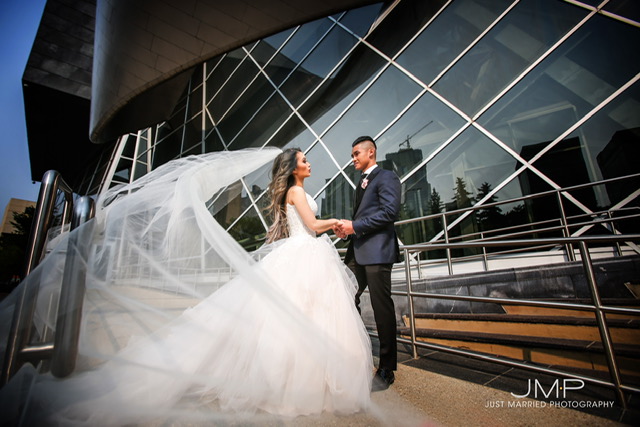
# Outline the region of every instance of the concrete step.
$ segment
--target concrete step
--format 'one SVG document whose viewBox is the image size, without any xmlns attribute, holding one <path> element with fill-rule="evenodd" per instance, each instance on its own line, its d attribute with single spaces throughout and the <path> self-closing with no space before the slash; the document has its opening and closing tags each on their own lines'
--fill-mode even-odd
<svg viewBox="0 0 640 427">
<path fill-rule="evenodd" d="M 460 313 L 420 313 L 415 315 L 416 328 L 425 330 L 452 331 L 459 331 L 465 333 L 489 333 L 494 336 L 507 335 L 524 337 L 532 337 L 590 341 L 596 342 L 600 341 L 600 334 L 594 314 L 589 317 L 583 316 L 553 315 L 478 314 Z M 634 345 L 640 345 L 640 318 L 612 318 L 607 321 L 613 342 Z M 404 325 L 409 327 L 409 320 L 407 316 L 403 316 Z"/>
<path fill-rule="evenodd" d="M 595 313 L 591 311 L 574 310 L 532 306 L 516 304 L 502 304 L 503 311 L 507 314 L 514 315 L 549 316 L 574 316 L 593 318 Z M 601 301 L 603 305 L 624 308 L 632 308 L 636 309 L 640 308 L 640 300 L 631 298 L 618 298 L 614 299 L 604 299 Z M 593 300 L 584 298 L 578 299 L 546 299 L 543 301 L 593 305 Z M 629 315 L 607 314 L 607 319 L 630 319 Z"/>
<path fill-rule="evenodd" d="M 422 329 L 416 329 L 416 339 L 419 341 L 468 350 L 546 365 L 567 367 L 602 372 L 608 372 L 608 366 L 604 350 L 601 343 L 594 341 L 536 337 L 525 337 L 514 335 L 498 334 L 477 332 L 445 331 Z M 632 378 L 634 383 L 640 383 L 640 345 L 624 344 L 615 344 L 614 349 L 618 366 L 622 375 L 628 378 Z M 410 328 L 399 328 L 399 334 L 405 338 L 410 338 Z"/>
</svg>

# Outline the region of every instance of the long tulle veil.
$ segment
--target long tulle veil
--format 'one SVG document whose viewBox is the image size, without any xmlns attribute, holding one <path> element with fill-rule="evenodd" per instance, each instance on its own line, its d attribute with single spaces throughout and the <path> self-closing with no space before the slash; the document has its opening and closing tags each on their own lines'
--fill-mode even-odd
<svg viewBox="0 0 640 427">
<path fill-rule="evenodd" d="M 171 161 L 131 184 L 114 188 L 98 199 L 95 218 L 73 232 L 92 236 L 89 244 L 82 248 L 68 247 L 69 233 L 59 240 L 42 262 L 20 286 L 39 283 L 34 325 L 41 334 L 48 328 L 55 331 L 55 308 L 68 251 L 77 250 L 87 270 L 86 287 L 76 372 L 68 379 L 59 380 L 26 367 L 2 391 L 1 409 L 6 416 L 25 419 L 25 413 L 58 413 L 64 421 L 64 411 L 86 398 L 93 399 L 91 388 L 99 389 L 103 402 L 111 387 L 115 392 L 102 411 L 80 415 L 80 422 L 97 424 L 136 422 L 147 417 L 214 417 L 223 416 L 210 406 L 204 410 L 193 402 L 180 405 L 185 393 L 193 391 L 194 385 L 215 387 L 216 378 L 193 378 L 194 373 L 183 366 L 195 366 L 212 358 L 211 354 L 199 355 L 203 360 L 193 360 L 188 348 L 194 341 L 207 339 L 213 334 L 253 333 L 242 329 L 255 328 L 230 315 L 201 330 L 182 331 L 174 348 L 155 347 L 148 343 L 164 343 L 167 326 L 184 321 L 184 309 L 196 306 L 214 291 L 221 292 L 239 279 L 273 307 L 290 326 L 291 337 L 309 348 L 309 358 L 321 358 L 323 352 L 333 351 L 330 337 L 323 341 L 321 332 L 313 333 L 313 328 L 272 288 L 256 263 L 255 254 L 247 253 L 214 219 L 206 204 L 242 177 L 272 161 L 281 150 L 273 148 L 204 154 Z M 119 390 L 135 388 L 140 385 L 163 390 L 145 403 L 144 398 L 133 407 L 127 406 L 126 396 L 118 396 Z M 2 320 L 1 343 L 5 345 L 16 292 L 0 304 Z M 228 393 L 244 396 L 254 386 L 241 383 L 229 386 Z M 104 375 L 94 377 L 103 384 L 92 386 L 83 372 L 101 369 Z M 136 348 L 135 342 L 145 342 L 145 349 Z M 108 380 L 116 378 L 119 384 L 110 385 Z M 228 307 L 214 307 L 218 313 Z M 150 373 L 147 380 L 140 377 Z"/>
</svg>

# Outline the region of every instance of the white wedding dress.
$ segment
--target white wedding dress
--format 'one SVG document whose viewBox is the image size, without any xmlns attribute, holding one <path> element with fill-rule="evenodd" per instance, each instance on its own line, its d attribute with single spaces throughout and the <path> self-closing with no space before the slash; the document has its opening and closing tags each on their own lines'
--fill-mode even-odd
<svg viewBox="0 0 640 427">
<path fill-rule="evenodd" d="M 304 225 L 294 205 L 286 207 L 290 237 L 265 246 L 254 254 L 246 254 L 208 213 L 200 215 L 199 206 L 238 179 L 272 159 L 278 152 L 262 150 L 222 157 L 213 155 L 198 156 L 194 164 L 182 162 L 175 177 L 162 181 L 176 171 L 165 172 L 111 198 L 94 221 L 94 243 L 88 255 L 87 294 L 85 301 L 77 373 L 62 380 L 26 367 L 0 393 L 0 397 L 12 396 L 13 412 L 26 425 L 117 425 L 175 421 L 207 423 L 241 417 L 294 416 L 330 412 L 345 414 L 371 409 L 370 391 L 373 369 L 370 339 L 353 302 L 357 281 L 341 261 L 328 236 L 318 237 Z M 36 273 L 46 294 L 54 266 L 43 265 L 44 272 Z M 185 301 L 192 301 L 192 307 L 182 311 L 176 308 Z M 317 205 L 308 194 L 307 199 L 315 213 Z M 38 315 L 44 325 L 49 323 L 45 314 Z M 231 177 L 220 181 L 227 167 Z M 127 228 L 133 214 L 135 227 Z M 63 257 L 54 250 L 48 257 Z M 121 200 L 129 204 L 113 207 Z"/>
</svg>

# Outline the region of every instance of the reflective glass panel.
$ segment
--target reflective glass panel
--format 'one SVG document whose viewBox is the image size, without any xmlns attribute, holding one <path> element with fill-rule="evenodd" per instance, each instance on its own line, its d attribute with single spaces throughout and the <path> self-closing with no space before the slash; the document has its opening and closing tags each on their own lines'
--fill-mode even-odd
<svg viewBox="0 0 640 427">
<path fill-rule="evenodd" d="M 195 155 L 202 154 L 203 152 L 202 144 L 199 142 L 189 147 L 185 146 L 186 147 L 181 154 L 181 157 L 185 157 L 191 155 Z"/>
<path fill-rule="evenodd" d="M 166 136 L 154 146 L 153 152 L 152 163 L 154 169 L 171 160 L 174 158 L 179 157 L 181 147 L 182 135 L 182 128 L 180 128 Z"/>
<path fill-rule="evenodd" d="M 406 0 L 395 4 L 393 9 L 388 15 L 375 29 L 367 38 L 370 43 L 389 57 L 393 57 L 447 2 L 446 0 L 432 0 L 428 1 L 420 0 Z"/>
<path fill-rule="evenodd" d="M 239 180 L 214 194 L 210 200 L 206 204 L 208 209 L 219 223 L 226 229 L 247 209 L 251 202 L 244 189 L 241 180 Z"/>
<path fill-rule="evenodd" d="M 432 159 L 426 166 L 426 173 L 418 171 L 419 175 L 426 178 L 431 191 L 436 190 L 446 210 L 453 210 L 470 206 L 482 184 L 486 182 L 493 188 L 515 171 L 520 166 L 514 158 L 474 128 L 470 127 L 460 135 Z"/>
<path fill-rule="evenodd" d="M 273 56 L 275 53 L 294 30 L 294 28 L 277 34 L 262 41 L 256 49 L 260 48 L 267 52 L 271 52 L 271 54 L 265 54 L 262 62 L 272 58 L 266 65 L 259 61 L 264 67 L 265 72 L 274 83 L 277 86 L 283 81 L 295 65 L 291 60 L 279 53 Z M 259 46 L 263 44 L 267 46 Z"/>
<path fill-rule="evenodd" d="M 219 123 L 219 129 L 221 134 L 225 140 L 229 141 L 233 139 L 239 131 L 263 105 L 269 97 L 273 95 L 275 90 L 272 85 L 263 75 L 259 74 L 253 82 L 230 109 Z"/>
<path fill-rule="evenodd" d="M 529 159 L 635 75 L 640 67 L 640 58 L 635 52 L 640 44 L 640 29 L 600 16 L 595 16 L 570 38 L 478 119 L 479 123 L 525 158 Z"/>
<path fill-rule="evenodd" d="M 206 77 L 207 79 L 211 77 L 211 73 L 219 66 L 225 57 L 225 55 L 221 54 L 204 63 L 203 62 L 203 67 L 206 67 L 206 73 L 207 73 Z"/>
<path fill-rule="evenodd" d="M 235 240 L 247 251 L 252 251 L 259 248 L 264 243 L 264 239 L 266 235 L 266 231 L 264 225 L 257 212 L 254 206 L 252 206 L 228 231 Z"/>
<path fill-rule="evenodd" d="M 561 186 L 575 185 L 640 173 L 640 89 L 640 83 L 636 82 L 633 86 L 629 88 L 558 144 L 559 149 L 551 150 L 534 163 L 535 168 L 543 168 L 548 176 Z M 610 207 L 621 202 L 640 186 L 640 179 L 635 179 L 615 182 L 585 190 L 570 192 L 582 203 L 593 210 Z M 572 158 L 561 163 L 555 151 L 573 149 Z M 541 165 L 549 163 L 546 168 Z"/>
<path fill-rule="evenodd" d="M 556 193 L 553 192 L 547 195 L 542 195 L 519 202 L 509 203 L 501 206 L 505 220 L 505 226 L 520 226 L 519 230 L 536 229 L 547 227 L 554 227 L 559 225 L 558 220 L 561 216 L 560 203 Z M 509 183 L 496 194 L 497 200 L 507 200 L 514 197 L 536 195 L 554 190 L 554 188 L 530 169 L 525 169 Z M 564 211 L 571 211 L 570 206 L 576 206 L 562 199 Z M 552 232 L 547 236 L 562 236 L 562 230 Z"/>
<path fill-rule="evenodd" d="M 414 74 L 426 84 L 430 84 L 433 79 L 454 59 L 511 4 L 511 0 L 502 0 L 489 2 L 474 0 L 458 0 L 449 5 L 411 44 L 397 59 L 398 63 Z"/>
<path fill-rule="evenodd" d="M 353 212 L 354 190 L 341 173 L 337 178 L 330 183 L 320 195 L 316 198 L 319 208 L 318 216 L 322 218 L 344 218 L 351 219 Z"/>
<path fill-rule="evenodd" d="M 205 152 L 209 152 L 220 151 L 224 149 L 224 147 L 220 139 L 216 130 L 215 129 L 209 132 L 208 132 L 205 138 Z"/>
<path fill-rule="evenodd" d="M 563 2 L 538 0 L 519 3 L 451 69 L 434 85 L 435 90 L 471 117 L 559 39 L 582 18 L 586 15 L 588 11 Z"/>
<path fill-rule="evenodd" d="M 625 18 L 640 22 L 640 3 L 636 0 L 610 0 L 604 7 L 603 9 Z"/>
<path fill-rule="evenodd" d="M 175 109 L 170 118 L 164 123 L 160 127 L 158 134 L 158 140 L 160 140 L 169 133 L 174 130 L 178 128 L 185 122 L 186 118 L 187 111 L 186 106 L 186 100 L 189 98 L 185 98 L 185 103 L 179 108 Z"/>
<path fill-rule="evenodd" d="M 192 118 L 202 111 L 203 105 L 203 98 L 202 100 L 203 92 L 203 84 L 200 82 L 190 94 L 188 100 L 188 118 Z M 196 74 L 196 78 L 191 81 L 201 81 L 202 75 L 202 71 L 198 70 Z"/>
<path fill-rule="evenodd" d="M 275 50 L 279 49 L 286 40 L 293 32 L 295 28 L 291 28 L 266 38 L 261 41 L 264 43 L 266 43 L 273 47 Z"/>
<path fill-rule="evenodd" d="M 318 86 L 331 70 L 345 55 L 353 46 L 357 42 L 355 38 L 340 27 L 336 26 L 331 31 L 284 83 L 281 88 L 282 92 L 290 101 L 294 105 L 298 105 Z"/>
<path fill-rule="evenodd" d="M 362 37 L 367 33 L 370 27 L 378 16 L 382 8 L 383 3 L 382 2 L 349 11 L 340 19 L 340 23 L 348 28 L 357 35 Z"/>
<path fill-rule="evenodd" d="M 351 151 L 351 142 L 361 135 L 376 136 L 390 120 L 398 115 L 421 90 L 419 86 L 396 68 L 390 66 L 380 77 L 331 129 L 322 139 L 328 148 L 338 155 L 348 159 Z M 319 133 L 323 129 L 317 127 L 317 122 L 312 125 Z"/>
<path fill-rule="evenodd" d="M 281 54 L 277 54 L 266 66 L 265 71 L 276 86 L 279 86 L 291 72 L 294 68 L 298 65 L 285 56 Z"/>
<path fill-rule="evenodd" d="M 296 147 L 301 149 L 304 151 L 315 141 L 315 137 L 313 135 L 304 125 L 296 115 L 291 115 L 291 116 L 284 125 L 272 139 L 269 143 L 270 146 L 276 146 L 283 149 Z"/>
<path fill-rule="evenodd" d="M 430 94 L 426 93 L 390 128 L 376 140 L 378 151 L 378 159 L 394 162 L 394 169 L 400 177 L 404 176 L 431 154 L 434 150 L 447 140 L 464 124 L 464 120 L 457 114 Z"/>
<path fill-rule="evenodd" d="M 213 119 L 217 122 L 222 118 L 224 114 L 247 86 L 253 79 L 259 71 L 255 64 L 247 58 L 238 68 L 211 101 L 209 102 L 208 107 Z M 207 81 L 208 85 L 211 80 L 211 78 Z"/>
<path fill-rule="evenodd" d="M 232 73 L 239 65 L 245 57 L 244 51 L 241 49 L 237 49 L 224 56 L 222 60 L 220 60 L 209 74 L 207 78 L 206 97 L 207 101 L 210 101 L 213 97 L 220 89 Z"/>
<path fill-rule="evenodd" d="M 296 64 L 300 62 L 320 39 L 334 24 L 329 19 L 324 18 L 305 24 L 299 27 L 291 39 L 285 44 L 280 53 L 283 57 L 287 58 L 292 62 Z"/>
<path fill-rule="evenodd" d="M 314 197 L 325 184 L 329 180 L 338 173 L 338 168 L 329 155 L 324 147 L 318 142 L 306 155 L 307 159 L 311 165 L 311 176 L 305 180 L 305 191 Z"/>
<path fill-rule="evenodd" d="M 250 147 L 256 147 L 263 146 L 274 134 L 285 120 L 289 117 L 291 110 L 288 105 L 284 102 L 280 96 L 272 96 L 266 104 L 240 132 L 231 144 L 229 149 L 234 150 Z"/>
<path fill-rule="evenodd" d="M 190 148 L 197 144 L 201 144 L 203 137 L 203 133 L 202 112 L 196 116 L 196 117 L 185 124 L 184 129 L 184 135 L 182 147 L 183 153 L 181 156 L 184 157 L 185 156 L 184 151 L 188 148 Z M 202 153 L 202 149 L 200 149 L 199 153 Z"/>
<path fill-rule="evenodd" d="M 125 144 L 122 151 L 121 157 L 133 158 L 135 154 L 137 136 L 134 134 L 129 134 L 129 135 Z"/>
<path fill-rule="evenodd" d="M 269 44 L 264 41 L 260 41 L 256 46 L 251 53 L 251 57 L 262 67 L 264 67 L 276 52 L 276 48 Z"/>
<path fill-rule="evenodd" d="M 385 63 L 381 57 L 362 45 L 359 45 L 340 70 L 324 82 L 321 87 L 298 109 L 308 124 L 312 122 L 315 129 L 325 129 L 338 116 L 366 85 Z"/>
</svg>

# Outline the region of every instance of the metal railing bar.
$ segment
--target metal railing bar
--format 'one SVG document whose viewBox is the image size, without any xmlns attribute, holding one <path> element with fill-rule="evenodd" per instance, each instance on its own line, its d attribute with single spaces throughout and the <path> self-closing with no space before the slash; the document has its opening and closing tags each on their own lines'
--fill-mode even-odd
<svg viewBox="0 0 640 427">
<path fill-rule="evenodd" d="M 63 212 L 63 224 L 69 221 L 72 210 L 70 208 L 73 202 L 71 189 L 57 171 L 49 170 L 43 176 L 29 239 L 28 250 L 25 266 L 25 278 L 34 269 L 41 260 L 47 233 L 51 225 L 57 191 L 62 190 L 65 195 L 65 204 Z M 28 286 L 23 284 L 16 302 L 11 324 L 9 330 L 0 380 L 0 386 L 5 385 L 17 369 L 18 360 L 21 350 L 29 344 L 31 338 L 32 322 L 39 285 L 36 281 Z"/>
<path fill-rule="evenodd" d="M 494 361 L 505 365 L 514 366 L 541 372 L 569 376 L 613 388 L 616 396 L 623 408 L 627 407 L 624 392 L 640 392 L 640 389 L 622 384 L 619 368 L 616 361 L 613 344 L 607 323 L 605 313 L 627 314 L 640 317 L 640 309 L 604 306 L 600 298 L 592 263 L 587 244 L 592 243 L 627 241 L 634 241 L 640 239 L 640 234 L 629 234 L 627 235 L 567 237 L 557 238 L 520 239 L 512 240 L 469 241 L 465 242 L 412 245 L 401 245 L 406 260 L 410 259 L 411 254 L 433 250 L 458 248 L 533 245 L 531 244 L 579 245 L 582 267 L 591 292 L 592 304 L 567 303 L 554 301 L 487 297 L 464 295 L 452 295 L 413 291 L 410 262 L 405 262 L 407 281 L 407 291 L 392 290 L 392 295 L 407 296 L 410 306 L 410 330 L 411 340 L 398 339 L 412 345 L 412 353 L 416 355 L 418 346 Z M 413 298 L 428 298 L 511 305 L 523 305 L 594 312 L 596 319 L 610 375 L 612 382 L 607 382 L 589 377 L 577 376 L 569 372 L 531 365 L 522 362 L 507 360 L 502 357 L 487 355 L 482 353 L 417 341 L 416 336 L 415 316 Z"/>
<path fill-rule="evenodd" d="M 551 232 L 561 230 L 565 227 L 563 226 L 547 227 L 504 234 L 500 234 L 496 236 L 482 237 L 486 233 L 495 233 L 510 229 L 521 227 L 526 225 L 511 227 L 466 234 L 461 236 L 450 237 L 450 241 L 456 241 L 471 237 L 480 236 L 480 239 L 463 240 L 469 242 L 479 241 L 484 242 L 497 239 L 514 237 Z M 529 251 L 538 249 L 551 248 L 557 246 L 557 244 L 549 244 L 545 245 L 538 245 L 525 248 L 491 252 L 486 255 L 490 258 L 499 255 Z M 592 221 L 569 224 L 570 227 L 579 227 L 584 225 L 599 224 L 605 224 L 611 222 L 611 219 L 598 219 Z M 476 259 L 482 257 L 482 254 L 477 254 L 455 257 L 456 261 L 467 261 Z M 624 220 L 638 218 L 640 215 L 631 215 L 617 218 L 614 220 Z M 440 239 L 430 243 L 424 242 L 423 244 L 433 245 L 440 243 L 446 244 L 445 240 Z M 443 261 L 433 261 L 425 260 L 421 263 L 428 264 L 438 264 Z M 619 255 L 622 253 L 619 242 L 616 242 L 616 247 Z M 487 247 L 482 246 L 483 250 Z"/>
<path fill-rule="evenodd" d="M 92 198 L 84 196 L 78 200 L 74 209 L 74 216 L 71 227 L 77 230 L 69 236 L 67 253 L 60 292 L 55 332 L 53 353 L 51 359 L 51 373 L 57 377 L 65 377 L 73 372 L 77 358 L 79 337 L 86 280 L 86 258 L 88 257 L 90 237 L 93 231 L 91 224 L 87 224 L 83 229 L 76 229 L 93 217 L 95 210 L 95 204 Z"/>
<path fill-rule="evenodd" d="M 534 227 L 545 224 L 554 223 L 558 221 L 557 217 L 556 219 L 533 222 L 506 227 L 499 228 L 480 231 L 459 236 L 450 237 L 450 240 L 458 240 L 473 236 L 477 236 L 481 234 L 500 234 L 496 236 L 481 238 L 484 240 L 521 235 L 546 232 L 550 231 L 561 230 L 564 226 L 558 226 L 538 228 L 531 228 L 526 230 L 513 233 L 503 233 L 506 231 L 520 229 L 524 227 Z M 598 211 L 590 214 L 586 214 L 570 216 L 566 217 L 573 220 L 584 217 L 592 217 L 592 219 L 576 223 L 574 222 L 568 224 L 571 228 L 595 224 L 605 224 L 617 221 L 640 218 L 640 214 L 633 214 L 617 217 L 610 217 L 611 212 L 619 212 L 625 210 L 640 210 L 640 208 L 634 207 L 629 207 L 613 211 L 609 210 Z M 443 242 L 444 238 L 428 242 L 431 243 Z M 593 218 L 595 216 L 601 216 L 606 214 L 608 218 Z"/>
<path fill-rule="evenodd" d="M 525 246 L 533 244 L 550 244 L 579 243 L 582 241 L 589 243 L 593 243 L 615 241 L 623 241 L 628 240 L 632 241 L 640 239 L 640 234 L 628 234 L 624 235 L 587 236 L 577 237 L 541 238 L 523 240 L 519 239 L 509 240 L 471 241 L 452 243 L 415 244 L 406 245 L 402 245 L 401 248 L 411 251 L 426 251 L 449 248 L 454 249 L 466 248 L 484 246 L 492 247 L 505 246 Z"/>
<path fill-rule="evenodd" d="M 410 294 L 414 297 L 464 301 L 510 305 L 522 305 L 549 308 L 596 312 L 596 307 L 592 305 L 576 303 L 565 303 L 553 301 L 537 300 L 531 300 L 511 298 L 501 298 L 464 295 L 442 294 L 426 292 L 421 292 L 412 290 Z M 640 309 L 628 308 L 601 305 L 601 310 L 608 313 L 615 314 L 625 314 L 629 315 L 640 316 Z M 407 296 L 407 291 L 399 291 L 395 290 L 390 293 L 399 296 Z"/>
<path fill-rule="evenodd" d="M 71 210 L 67 208 L 67 204 L 72 203 L 72 191 L 57 171 L 46 171 L 42 179 L 41 186 L 39 192 L 38 201 L 34 215 L 32 228 L 30 231 L 28 250 L 25 268 L 25 278 L 40 261 L 45 243 L 46 234 L 51 224 L 51 216 L 53 212 L 57 191 L 62 190 L 65 195 L 65 206 L 63 214 L 63 223 L 68 220 Z"/>
<path fill-rule="evenodd" d="M 414 300 L 412 296 L 412 280 L 410 262 L 411 258 L 409 257 L 409 253 L 405 249 L 404 253 L 405 257 L 405 272 L 407 287 L 407 291 L 409 311 L 410 329 L 411 343 L 416 342 L 416 328 L 415 321 Z M 412 356 L 414 359 L 418 357 L 417 350 L 416 346 L 412 346 Z M 392 296 L 394 293 L 392 290 Z"/>
<path fill-rule="evenodd" d="M 616 360 L 611 335 L 602 309 L 602 305 L 596 281 L 592 263 L 585 241 L 579 243 L 580 252 L 586 277 L 588 282 L 595 310 L 595 314 L 601 338 L 601 341 L 604 348 L 610 375 L 612 380 L 615 385 L 615 390 L 622 405 L 626 410 L 626 401 L 623 393 L 620 387 L 622 383 L 620 376 L 620 372 Z"/>
<path fill-rule="evenodd" d="M 582 380 L 586 382 L 603 386 L 614 389 L 616 385 L 607 381 L 592 377 L 574 373 L 527 363 L 494 356 L 484 353 L 475 352 L 471 350 L 467 350 L 419 341 L 415 341 L 415 345 L 419 347 L 470 357 L 477 359 L 493 362 L 512 367 L 521 368 L 532 371 L 564 377 L 568 377 Z M 640 389 L 628 386 L 622 386 L 627 390 L 633 392 L 640 392 Z M 403 338 L 398 338 L 398 342 L 412 345 L 410 340 Z"/>
<path fill-rule="evenodd" d="M 497 236 L 486 237 L 476 240 L 479 241 L 488 241 L 494 239 L 535 234 L 550 232 L 564 229 L 564 226 L 555 226 L 551 227 L 547 227 L 510 233 L 497 235 Z M 569 228 L 572 228 L 595 224 L 603 224 L 610 223 L 611 219 L 595 219 L 591 221 L 587 221 L 567 224 Z M 482 232 L 476 232 L 450 238 L 450 240 L 460 240 L 472 236 L 478 235 Z M 622 217 L 615 218 L 615 221 L 625 220 L 629 219 L 640 218 L 640 215 L 631 215 Z M 496 229 L 494 230 L 487 230 L 481 233 L 490 233 L 502 231 L 506 229 Z M 432 243 L 436 243 L 439 241 L 435 241 Z M 473 240 L 466 240 L 469 241 L 475 241 Z"/>
<path fill-rule="evenodd" d="M 47 342 L 49 343 L 44 343 L 29 345 L 25 347 L 20 350 L 20 355 L 26 357 L 35 357 L 41 359 L 45 358 L 50 356 L 54 348 L 54 344 L 51 342 Z"/>
</svg>

